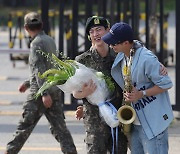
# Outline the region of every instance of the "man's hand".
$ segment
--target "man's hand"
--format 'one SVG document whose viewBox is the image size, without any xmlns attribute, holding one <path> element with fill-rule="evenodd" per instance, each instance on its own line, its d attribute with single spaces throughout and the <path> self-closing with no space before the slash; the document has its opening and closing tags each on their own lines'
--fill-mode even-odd
<svg viewBox="0 0 180 154">
<path fill-rule="evenodd" d="M 73 96 L 78 99 L 81 99 L 86 97 L 92 94 L 96 89 L 96 85 L 91 79 L 89 82 L 82 85 L 82 90 L 80 91 L 75 91 L 73 92 Z"/>
<path fill-rule="evenodd" d="M 24 93 L 28 88 L 23 82 L 19 87 L 19 89 L 18 87 L 19 92 Z"/>
<path fill-rule="evenodd" d="M 86 97 L 92 94 L 96 89 L 96 85 L 91 79 L 88 83 L 83 85 L 82 88 L 82 92 L 84 93 L 84 97 Z"/>
<path fill-rule="evenodd" d="M 83 118 L 83 106 L 78 106 L 76 111 L 75 112 L 76 119 L 79 120 L 82 118 Z"/>
<path fill-rule="evenodd" d="M 49 95 L 42 96 L 42 100 L 44 105 L 46 108 L 50 108 L 52 105 L 52 100 L 50 95 L 48 94 Z"/>
<path fill-rule="evenodd" d="M 138 91 L 134 86 L 131 93 L 126 93 L 128 92 L 124 93 L 125 102 L 126 101 L 131 102 L 135 102 L 143 97 L 142 91 Z"/>
<path fill-rule="evenodd" d="M 164 65 L 160 63 L 160 75 L 164 75 L 162 76 L 168 75 L 167 69 Z"/>
</svg>

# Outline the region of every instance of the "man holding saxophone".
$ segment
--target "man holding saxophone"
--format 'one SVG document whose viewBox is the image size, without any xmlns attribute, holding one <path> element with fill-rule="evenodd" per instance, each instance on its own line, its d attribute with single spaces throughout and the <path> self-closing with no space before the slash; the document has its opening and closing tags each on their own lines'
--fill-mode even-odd
<svg viewBox="0 0 180 154">
<path fill-rule="evenodd" d="M 125 92 L 124 95 L 125 101 L 129 101 L 136 112 L 136 117 L 133 123 L 131 131 L 131 150 L 132 154 L 143 154 L 147 153 L 152 154 L 168 154 L 168 125 L 172 122 L 173 118 L 173 114 L 169 98 L 168 91 L 166 91 L 172 87 L 172 82 L 168 75 L 163 75 L 159 74 L 159 72 L 161 65 L 156 56 L 149 50 L 140 42 L 133 39 L 133 31 L 131 27 L 125 23 L 121 22 L 113 25 L 109 33 L 105 34 L 102 38 L 103 41 L 111 46 L 118 54 L 113 64 L 111 72 L 112 76 L 123 90 L 125 85 L 124 80 L 126 77 L 129 68 L 131 71 L 131 84 L 133 87 L 131 92 Z M 127 64 L 132 63 L 129 65 Z"/>
</svg>

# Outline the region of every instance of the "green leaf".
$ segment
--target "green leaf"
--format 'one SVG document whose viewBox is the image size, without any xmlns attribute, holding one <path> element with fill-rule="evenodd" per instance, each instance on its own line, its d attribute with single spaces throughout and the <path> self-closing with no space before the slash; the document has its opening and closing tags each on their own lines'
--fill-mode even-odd
<svg viewBox="0 0 180 154">
<path fill-rule="evenodd" d="M 48 81 L 44 82 L 44 84 L 42 86 L 35 95 L 34 98 L 36 99 L 46 90 L 53 86 L 57 85 L 58 81 L 46 82 Z"/>
</svg>

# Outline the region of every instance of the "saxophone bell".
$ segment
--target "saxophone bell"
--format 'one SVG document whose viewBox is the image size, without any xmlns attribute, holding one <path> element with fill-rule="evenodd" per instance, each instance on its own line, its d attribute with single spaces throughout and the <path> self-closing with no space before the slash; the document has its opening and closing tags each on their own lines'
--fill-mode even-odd
<svg viewBox="0 0 180 154">
<path fill-rule="evenodd" d="M 117 117 L 119 121 L 122 125 L 122 129 L 125 134 L 128 134 L 131 130 L 131 123 L 133 123 L 133 121 L 134 121 L 136 117 L 136 113 L 134 109 L 130 106 L 125 104 L 124 106 L 123 104 L 122 108 L 121 106 L 117 112 Z"/>
<path fill-rule="evenodd" d="M 119 121 L 123 124 L 130 124 L 135 120 L 136 114 L 135 110 L 130 106 L 128 105 L 123 105 L 122 108 L 121 106 L 117 112 L 117 116 Z"/>
</svg>

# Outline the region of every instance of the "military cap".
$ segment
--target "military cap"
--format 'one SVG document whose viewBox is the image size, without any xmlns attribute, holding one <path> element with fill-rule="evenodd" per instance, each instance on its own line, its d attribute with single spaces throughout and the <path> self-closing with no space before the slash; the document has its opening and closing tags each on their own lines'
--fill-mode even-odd
<svg viewBox="0 0 180 154">
<path fill-rule="evenodd" d="M 85 30 L 86 28 L 86 34 L 90 35 L 89 34 L 89 30 L 94 27 L 97 26 L 104 26 L 106 28 L 110 27 L 110 23 L 109 22 L 106 18 L 98 16 L 91 16 L 93 17 L 89 17 L 87 20 Z"/>
<path fill-rule="evenodd" d="M 42 23 L 42 21 L 41 17 L 38 13 L 34 12 L 29 12 L 31 13 L 26 14 L 24 18 L 24 24 L 30 25 L 34 24 L 38 24 Z"/>
</svg>

